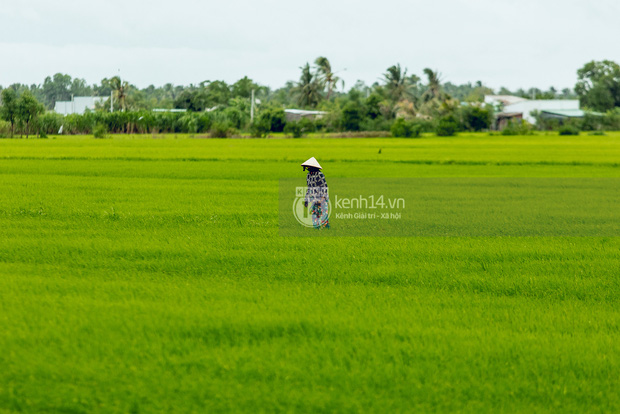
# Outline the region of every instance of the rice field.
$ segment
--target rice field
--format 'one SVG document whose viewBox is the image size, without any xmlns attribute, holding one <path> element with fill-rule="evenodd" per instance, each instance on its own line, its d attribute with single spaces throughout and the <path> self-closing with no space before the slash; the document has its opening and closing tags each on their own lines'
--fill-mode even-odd
<svg viewBox="0 0 620 414">
<path fill-rule="evenodd" d="M 200 139 L 188 136 L 119 136 L 101 141 L 88 136 L 0 141 L 0 413 L 27 412 L 95 413 L 310 412 L 619 412 L 620 408 L 620 243 L 619 237 L 282 237 L 278 227 L 278 180 L 298 177 L 300 187 L 306 183 L 299 164 L 312 155 L 321 162 L 329 185 L 330 179 L 376 177 L 422 178 L 427 177 L 620 177 L 620 133 L 603 136 L 569 136 L 545 135 L 505 137 L 480 134 L 414 139 Z"/>
</svg>

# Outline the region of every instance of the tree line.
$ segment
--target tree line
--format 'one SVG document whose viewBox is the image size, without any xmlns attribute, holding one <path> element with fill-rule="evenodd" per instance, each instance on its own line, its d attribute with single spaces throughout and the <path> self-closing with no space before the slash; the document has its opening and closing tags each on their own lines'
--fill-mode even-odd
<svg viewBox="0 0 620 414">
<path fill-rule="evenodd" d="M 231 84 L 219 80 L 202 82 L 196 85 L 178 86 L 167 84 L 160 87 L 150 86 L 140 89 L 117 76 L 103 79 L 99 84 L 88 85 L 84 80 L 59 73 L 48 77 L 39 85 L 14 84 L 1 90 L 0 116 L 5 122 L 4 133 L 12 136 L 17 132 L 28 136 L 31 132 L 56 133 L 55 128 L 63 126 L 65 132 L 76 131 L 90 134 L 97 126 L 110 132 L 142 131 L 149 130 L 165 132 L 204 132 L 205 126 L 219 130 L 251 132 L 259 136 L 284 130 L 286 122 L 282 108 L 318 109 L 328 114 L 313 123 L 303 119 L 302 125 L 289 125 L 290 131 L 376 131 L 405 130 L 401 134 L 416 134 L 410 131 L 465 130 L 477 131 L 491 128 L 494 109 L 483 105 L 484 95 L 496 93 L 542 99 L 565 99 L 579 97 L 584 108 L 605 112 L 620 106 L 620 67 L 613 61 L 589 62 L 577 72 L 578 80 L 574 90 L 566 89 L 558 91 L 553 88 L 545 91 L 534 88 L 511 91 L 505 88 L 495 91 L 480 82 L 457 85 L 442 81 L 440 73 L 427 67 L 421 75 L 411 74 L 399 64 L 391 65 L 372 86 L 359 81 L 347 89 L 327 58 L 319 57 L 300 67 L 300 80 L 287 82 L 283 87 L 274 90 L 245 77 Z M 96 107 L 95 114 L 87 114 L 78 122 L 76 116 L 63 118 L 49 112 L 57 101 L 70 100 L 72 96 L 92 96 L 108 97 L 106 101 Z M 150 112 L 154 108 L 185 109 L 187 114 L 157 115 Z M 250 97 L 253 90 L 258 102 L 255 121 L 250 123 Z"/>
</svg>

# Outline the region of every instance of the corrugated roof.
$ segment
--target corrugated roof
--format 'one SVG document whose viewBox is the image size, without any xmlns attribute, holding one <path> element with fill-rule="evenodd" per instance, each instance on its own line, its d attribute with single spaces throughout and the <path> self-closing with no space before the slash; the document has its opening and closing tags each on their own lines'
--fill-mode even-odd
<svg viewBox="0 0 620 414">
<path fill-rule="evenodd" d="M 544 113 L 558 116 L 571 117 L 582 117 L 585 115 L 585 111 L 584 111 L 580 109 L 562 109 L 552 110 L 546 109 L 541 111 L 541 113 Z"/>
<path fill-rule="evenodd" d="M 302 115 L 320 115 L 327 114 L 327 112 L 323 111 L 308 110 L 294 109 L 285 109 L 284 112 L 286 113 Z"/>
</svg>

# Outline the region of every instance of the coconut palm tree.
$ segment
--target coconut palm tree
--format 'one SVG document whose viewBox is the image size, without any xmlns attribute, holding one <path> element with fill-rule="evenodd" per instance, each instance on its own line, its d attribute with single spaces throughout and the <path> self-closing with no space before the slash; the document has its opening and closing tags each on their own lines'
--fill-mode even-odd
<svg viewBox="0 0 620 414">
<path fill-rule="evenodd" d="M 331 65 L 328 59 L 324 57 L 319 57 L 315 60 L 315 64 L 317 68 L 317 72 L 321 74 L 321 81 L 326 85 L 328 90 L 326 100 L 329 100 L 333 90 L 336 83 L 340 81 L 340 78 L 336 76 L 332 71 Z"/>
<path fill-rule="evenodd" d="M 116 76 L 110 79 L 110 84 L 112 88 L 116 95 L 121 111 L 126 111 L 126 92 L 129 86 L 127 82 L 122 82 L 119 76 Z"/>
<path fill-rule="evenodd" d="M 404 94 L 406 89 L 406 77 L 407 69 L 402 71 L 399 63 L 388 68 L 386 73 L 383 76 L 386 88 L 389 96 L 394 103 L 400 101 Z"/>
<path fill-rule="evenodd" d="M 312 73 L 309 63 L 306 63 L 306 65 L 300 68 L 302 72 L 300 80 L 293 89 L 292 91 L 297 97 L 299 105 L 303 107 L 316 107 L 322 97 L 320 92 L 321 86 L 315 73 Z"/>
<path fill-rule="evenodd" d="M 442 99 L 440 78 L 440 74 L 436 71 L 434 71 L 426 67 L 423 71 L 427 77 L 428 81 L 427 89 L 423 96 L 423 101 L 427 102 L 434 99 Z"/>
</svg>

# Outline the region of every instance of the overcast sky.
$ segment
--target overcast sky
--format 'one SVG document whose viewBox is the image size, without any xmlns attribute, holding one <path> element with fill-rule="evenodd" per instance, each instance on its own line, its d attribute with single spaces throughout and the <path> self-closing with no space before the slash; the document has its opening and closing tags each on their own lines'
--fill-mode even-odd
<svg viewBox="0 0 620 414">
<path fill-rule="evenodd" d="M 91 84 L 120 73 L 123 78 L 140 87 L 170 83 L 185 85 L 219 79 L 232 82 L 246 75 L 262 84 L 277 88 L 289 80 L 299 80 L 299 66 L 320 56 L 328 57 L 335 72 L 346 81 L 347 89 L 360 79 L 371 85 L 390 66 L 397 63 L 421 77 L 424 66 L 439 70 L 443 81 L 458 83 L 481 81 L 490 87 L 574 87 L 577 69 L 588 61 L 607 59 L 620 61 L 620 23 L 620 0 L 454 0 L 414 1 L 320 0 L 301 2 L 290 0 L 225 0 L 215 1 L 181 0 L 152 1 L 12 0 L 0 5 L 0 85 L 6 86 L 12 83 L 41 83 L 46 76 L 59 72 L 86 79 Z"/>
</svg>

